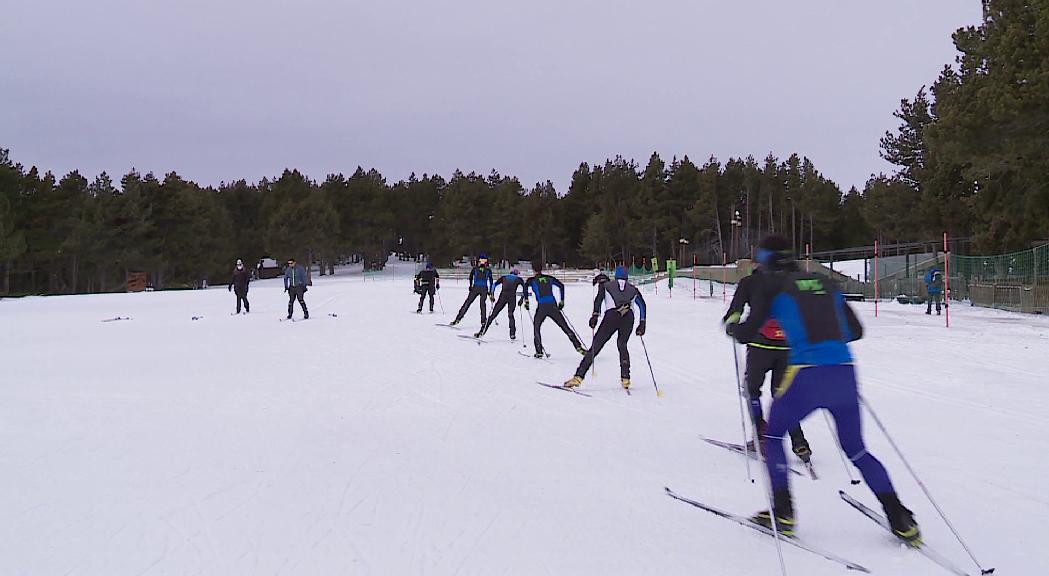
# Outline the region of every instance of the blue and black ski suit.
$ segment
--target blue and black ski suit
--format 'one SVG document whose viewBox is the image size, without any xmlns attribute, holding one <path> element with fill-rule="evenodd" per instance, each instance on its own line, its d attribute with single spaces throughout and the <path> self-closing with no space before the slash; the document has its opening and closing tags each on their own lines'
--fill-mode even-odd
<svg viewBox="0 0 1049 576">
<path fill-rule="evenodd" d="M 569 327 L 561 309 L 564 304 L 564 284 L 555 277 L 540 273 L 526 280 L 525 302 L 527 307 L 529 289 L 536 297 L 536 311 L 532 321 L 533 325 L 535 354 L 540 354 L 544 352 L 541 335 L 541 326 L 548 316 L 568 337 L 576 350 L 583 350 L 582 344 L 575 332 Z M 552 293 L 555 286 L 560 291 L 560 305 Z"/>
<path fill-rule="evenodd" d="M 469 277 L 469 282 L 470 286 L 468 296 L 459 311 L 453 323 L 456 324 L 460 322 L 472 304 L 474 300 L 480 296 L 480 307 L 481 325 L 484 326 L 487 318 L 487 307 L 486 298 L 491 291 L 494 283 L 492 273 L 490 267 L 485 264 L 472 267 Z"/>
<path fill-rule="evenodd" d="M 791 270 L 766 274 L 756 277 L 750 315 L 744 323 L 730 327 L 730 334 L 743 343 L 754 342 L 768 317 L 778 321 L 791 348 L 788 370 L 775 392 L 763 441 L 773 493 L 786 494 L 789 501 L 787 464 L 783 444 L 783 435 L 816 409 L 827 409 L 834 418 L 841 447 L 860 472 L 868 485 L 888 509 L 888 502 L 899 505 L 894 488 L 883 465 L 866 449 L 862 434 L 857 380 L 848 343 L 863 336 L 862 326 L 835 283 L 822 275 Z"/>
<path fill-rule="evenodd" d="M 521 289 L 520 297 L 522 301 L 525 297 L 524 280 L 515 274 L 511 273 L 500 277 L 494 284 L 500 287 L 500 294 L 489 317 L 480 332 L 482 336 L 486 333 L 504 307 L 507 308 L 510 338 L 516 339 L 516 325 L 514 316 L 518 297 L 517 290 Z"/>
</svg>

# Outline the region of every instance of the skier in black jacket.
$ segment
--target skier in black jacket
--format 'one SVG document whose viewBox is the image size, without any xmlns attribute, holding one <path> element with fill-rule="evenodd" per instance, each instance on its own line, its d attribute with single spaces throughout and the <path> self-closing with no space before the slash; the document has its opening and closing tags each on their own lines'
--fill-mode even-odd
<svg viewBox="0 0 1049 576">
<path fill-rule="evenodd" d="M 449 325 L 454 326 L 459 324 L 474 301 L 480 296 L 480 303 L 481 323 L 483 327 L 487 319 L 487 304 L 485 300 L 489 295 L 493 287 L 493 277 L 486 254 L 482 252 L 479 257 L 477 263 L 471 270 L 469 277 L 470 286 L 468 296 L 458 312 L 457 316 Z"/>
<path fill-rule="evenodd" d="M 230 282 L 228 286 L 228 291 L 235 291 L 237 299 L 236 310 L 237 315 L 241 313 L 241 305 L 243 301 L 244 312 L 247 313 L 250 311 L 247 297 L 251 274 L 245 267 L 241 259 L 238 259 Z"/>
<path fill-rule="evenodd" d="M 525 297 L 524 281 L 520 278 L 518 268 L 513 268 L 509 274 L 501 276 L 495 283 L 501 289 L 499 298 L 496 302 L 490 315 L 480 331 L 476 333 L 475 337 L 480 338 L 486 333 L 504 307 L 507 308 L 510 338 L 513 342 L 516 338 L 516 325 L 514 315 L 518 298 L 518 288 L 523 289 L 519 299 L 523 302 Z"/>
<path fill-rule="evenodd" d="M 597 327 L 603 305 L 605 315 L 596 333 L 590 351 L 585 354 L 573 377 L 563 384 L 567 388 L 580 386 L 587 371 L 593 363 L 596 356 L 611 337 L 616 333 L 621 365 L 621 385 L 628 390 L 630 386 L 630 359 L 627 345 L 634 322 L 633 305 L 637 306 L 639 313 L 639 322 L 635 332 L 639 336 L 644 336 L 646 329 L 646 304 L 639 290 L 627 281 L 628 275 L 624 267 L 618 266 L 615 270 L 615 280 L 598 281 L 603 275 L 594 279 L 598 286 L 598 292 L 595 298 L 593 313 L 589 322 L 591 328 Z"/>
<path fill-rule="evenodd" d="M 432 314 L 434 310 L 434 297 L 436 292 L 440 287 L 440 276 L 431 263 L 427 262 L 424 269 L 415 276 L 415 290 L 420 296 L 417 309 L 417 313 L 421 313 L 423 308 L 424 301 L 427 295 L 429 296 L 429 310 Z"/>
<path fill-rule="evenodd" d="M 756 423 L 759 437 L 763 435 L 766 425 L 763 415 L 761 400 L 761 390 L 767 373 L 772 372 L 771 389 L 774 393 L 780 387 L 789 363 L 790 348 L 780 325 L 774 318 L 768 318 L 754 339 L 747 343 L 745 377 L 747 396 L 753 421 Z M 755 285 L 760 283 L 762 274 L 768 274 L 759 263 L 752 274 L 741 279 L 737 285 L 736 292 L 722 321 L 725 325 L 739 323 L 745 306 L 751 306 Z M 811 449 L 799 425 L 790 429 L 789 433 L 794 453 L 803 461 L 808 462 L 811 456 Z"/>
<path fill-rule="evenodd" d="M 542 273 L 543 265 L 542 261 L 533 261 L 532 264 L 535 275 L 529 278 L 525 284 L 526 290 L 524 300 L 525 309 L 529 310 L 529 290 L 536 295 L 537 302 L 536 311 L 533 321 L 535 355 L 538 359 L 544 356 L 541 334 L 542 324 L 548 316 L 567 335 L 576 351 L 585 355 L 586 351 L 579 338 L 569 326 L 562 311 L 564 306 L 564 285 L 556 278 Z M 557 301 L 553 294 L 554 286 L 559 289 L 561 301 Z"/>
</svg>

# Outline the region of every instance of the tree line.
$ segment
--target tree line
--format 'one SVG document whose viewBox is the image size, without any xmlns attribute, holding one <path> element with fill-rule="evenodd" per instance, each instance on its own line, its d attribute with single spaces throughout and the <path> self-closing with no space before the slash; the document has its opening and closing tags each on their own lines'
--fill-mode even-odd
<svg viewBox="0 0 1049 576">
<path fill-rule="evenodd" d="M 333 174 L 318 182 L 293 169 L 276 178 L 201 186 L 171 172 L 160 178 L 131 171 L 116 183 L 105 172 L 90 180 L 76 171 L 62 177 L 19 165 L 0 149 L 0 293 L 71 293 L 122 290 L 129 271 L 145 271 L 156 288 L 192 286 L 205 279 L 224 282 L 236 257 L 250 263 L 265 255 L 317 263 L 324 273 L 349 256 L 361 256 L 367 266 L 381 266 L 389 253 L 425 254 L 439 266 L 484 251 L 494 260 L 533 259 L 588 267 L 610 262 L 639 263 L 653 257 L 715 263 L 747 256 L 760 236 L 774 231 L 789 237 L 798 253 L 867 245 L 875 238 L 885 243 L 925 241 L 948 231 L 955 237 L 970 237 L 974 250 L 989 253 L 1021 249 L 1049 237 L 1049 13 L 1049 0 L 984 0 L 982 24 L 958 30 L 953 37 L 959 54 L 954 65 L 947 65 L 931 88 L 901 102 L 898 128 L 881 138 L 881 154 L 898 170 L 872 176 L 863 188 L 843 191 L 800 155 L 733 158 L 722 164 L 715 156 L 698 165 L 685 156 L 667 161 L 654 152 L 644 166 L 620 156 L 597 164 L 580 163 L 563 195 L 548 180 L 526 188 L 515 176 L 455 172 L 448 178 L 428 174 L 391 183 L 377 171 L 358 167 L 351 175 Z"/>
<path fill-rule="evenodd" d="M 541 259 L 546 262 L 583 266 L 679 257 L 709 263 L 746 256 L 761 233 L 777 231 L 794 238 L 800 252 L 807 243 L 826 248 L 864 243 L 870 239 L 859 191 L 844 195 L 806 159 L 794 154 L 782 162 L 770 154 L 760 163 L 753 158 L 733 159 L 722 165 L 715 157 L 700 166 L 685 157 L 666 163 L 655 152 L 644 167 L 618 156 L 599 165 L 580 164 L 563 196 L 547 180 L 526 189 L 515 176 L 455 172 L 448 179 L 430 174 L 390 183 L 377 171 L 358 168 L 349 176 L 333 174 L 318 182 L 295 170 L 285 170 L 279 177 L 252 183 L 243 180 L 204 188 L 171 172 L 162 177 L 131 171 L 116 182 L 104 172 L 90 181 L 76 170 L 60 178 L 13 162 L 7 150 L 0 149 L 0 290 L 4 293 L 77 293 L 122 290 L 129 272 L 144 271 L 155 288 L 192 287 L 204 280 L 225 282 L 236 257 L 251 263 L 266 255 L 281 260 L 292 257 L 318 264 L 322 273 L 333 271 L 334 265 L 353 255 L 363 258 L 366 266 L 381 266 L 390 252 L 426 256 L 439 265 L 486 251 L 493 260 Z"/>
</svg>

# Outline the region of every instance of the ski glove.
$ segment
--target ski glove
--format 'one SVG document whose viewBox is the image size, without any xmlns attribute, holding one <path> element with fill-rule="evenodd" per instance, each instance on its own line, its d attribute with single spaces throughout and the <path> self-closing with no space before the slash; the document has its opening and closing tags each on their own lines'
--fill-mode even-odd
<svg viewBox="0 0 1049 576">
<path fill-rule="evenodd" d="M 495 299 L 494 294 L 490 294 L 489 297 L 489 298 L 491 302 L 495 302 Z"/>
<path fill-rule="evenodd" d="M 596 327 L 598 323 L 598 317 L 599 317 L 597 313 L 593 313 L 589 321 L 589 325 L 592 329 L 596 328 Z"/>
<path fill-rule="evenodd" d="M 735 333 L 736 329 L 738 328 L 739 324 L 735 322 L 729 322 L 725 324 L 725 334 L 730 337 L 734 339 L 736 338 Z"/>
<path fill-rule="evenodd" d="M 524 302 L 524 306 L 525 310 L 529 310 L 529 301 L 527 298 Z"/>
<path fill-rule="evenodd" d="M 558 303 L 558 308 L 559 310 L 563 310 L 564 306 L 564 302 L 562 301 Z"/>
<path fill-rule="evenodd" d="M 635 334 L 640 337 L 644 335 L 646 331 L 646 320 L 641 320 L 636 329 Z"/>
<path fill-rule="evenodd" d="M 228 285 L 228 292 L 231 292 L 232 290 L 232 284 Z"/>
</svg>

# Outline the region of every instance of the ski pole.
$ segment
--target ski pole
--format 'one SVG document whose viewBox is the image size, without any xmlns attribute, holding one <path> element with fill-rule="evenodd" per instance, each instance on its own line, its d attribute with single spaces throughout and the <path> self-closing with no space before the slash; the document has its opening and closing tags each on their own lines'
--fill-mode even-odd
<svg viewBox="0 0 1049 576">
<path fill-rule="evenodd" d="M 440 294 L 438 290 L 440 289 L 436 290 L 438 298 L 438 299 L 441 309 L 442 316 L 445 315 L 445 311 L 443 305 L 443 299 L 442 299 Z"/>
<path fill-rule="evenodd" d="M 745 456 L 747 477 L 750 482 L 754 484 L 754 481 L 750 466 L 749 448 L 747 447 L 746 432 L 746 422 L 744 412 L 744 393 L 739 374 L 739 365 L 737 348 L 734 340 L 730 340 L 732 345 L 735 369 L 735 376 L 737 384 L 737 391 L 739 403 L 741 428 L 742 444 L 746 453 Z M 759 442 L 759 438 L 755 437 L 755 442 Z"/>
<path fill-rule="evenodd" d="M 759 474 L 762 478 L 767 501 L 769 508 L 770 522 L 777 547 L 777 553 L 782 576 L 787 576 L 785 561 L 782 552 L 781 538 L 775 511 L 771 485 L 771 477 L 767 474 Z M 740 395 L 741 417 L 741 423 L 744 427 L 744 446 L 746 446 L 745 429 L 745 423 L 743 423 L 743 407 L 744 389 L 739 374 L 738 350 L 734 338 L 732 344 L 736 378 Z M 752 411 L 750 417 L 756 445 L 760 440 L 758 423 Z M 757 452 L 762 463 L 768 472 L 764 454 L 759 448 Z M 746 458 L 748 474 L 750 477 L 749 454 Z M 749 391 L 746 395 L 749 403 Z"/>
<path fill-rule="evenodd" d="M 640 341 L 641 341 L 648 366 L 657 397 L 662 397 L 662 392 L 659 388 L 655 378 L 654 373 L 650 359 L 647 350 L 643 336 L 639 336 Z"/>
<path fill-rule="evenodd" d="M 835 439 L 836 446 L 838 447 L 838 452 L 844 467 L 850 480 L 850 485 L 857 485 L 861 482 L 853 476 L 851 469 L 847 461 L 839 440 L 836 428 L 832 424 L 828 412 L 825 410 L 823 411 L 828 427 Z"/>
<path fill-rule="evenodd" d="M 971 550 L 963 540 L 960 534 L 949 520 L 944 512 L 937 503 L 929 490 L 906 459 L 889 433 L 870 405 L 863 396 L 859 396 L 860 400 L 864 405 L 882 432 L 909 472 L 915 480 L 938 513 L 982 574 L 990 574 L 994 572 L 995 568 L 984 569 Z"/>
</svg>

